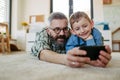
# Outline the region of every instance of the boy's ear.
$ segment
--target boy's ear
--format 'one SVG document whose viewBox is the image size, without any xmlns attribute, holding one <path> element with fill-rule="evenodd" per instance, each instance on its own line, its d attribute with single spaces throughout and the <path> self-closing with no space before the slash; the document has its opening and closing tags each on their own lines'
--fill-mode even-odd
<svg viewBox="0 0 120 80">
<path fill-rule="evenodd" d="M 91 20 L 91 25 L 92 29 L 94 26 L 94 22 L 95 21 Z"/>
<path fill-rule="evenodd" d="M 75 34 L 73 35 L 77 34 L 71 29 L 70 30 L 71 34 Z"/>
</svg>

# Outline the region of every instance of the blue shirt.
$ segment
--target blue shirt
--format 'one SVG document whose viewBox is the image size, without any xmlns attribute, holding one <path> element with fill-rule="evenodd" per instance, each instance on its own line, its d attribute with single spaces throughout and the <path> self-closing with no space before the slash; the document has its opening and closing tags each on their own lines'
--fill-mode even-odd
<svg viewBox="0 0 120 80">
<path fill-rule="evenodd" d="M 93 28 L 91 33 L 93 37 L 94 38 L 87 41 L 85 41 L 81 38 L 75 35 L 71 35 L 71 36 L 68 40 L 66 46 L 66 52 L 71 49 L 75 47 L 81 46 L 94 45 L 98 46 L 103 45 L 102 35 L 101 34 L 99 30 L 95 28 Z"/>
<path fill-rule="evenodd" d="M 96 45 L 95 41 L 92 37 L 92 39 L 90 39 L 86 41 L 86 45 L 89 46 Z"/>
</svg>

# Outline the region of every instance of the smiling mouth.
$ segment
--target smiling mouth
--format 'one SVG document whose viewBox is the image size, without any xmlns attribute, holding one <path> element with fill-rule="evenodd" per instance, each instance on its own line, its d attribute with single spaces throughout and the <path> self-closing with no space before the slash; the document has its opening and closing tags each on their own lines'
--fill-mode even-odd
<svg viewBox="0 0 120 80">
<path fill-rule="evenodd" d="M 58 41 L 63 42 L 65 40 L 63 38 L 59 38 Z"/>
<path fill-rule="evenodd" d="M 86 36 L 88 34 L 86 33 L 82 34 L 79 35 L 81 36 Z"/>
</svg>

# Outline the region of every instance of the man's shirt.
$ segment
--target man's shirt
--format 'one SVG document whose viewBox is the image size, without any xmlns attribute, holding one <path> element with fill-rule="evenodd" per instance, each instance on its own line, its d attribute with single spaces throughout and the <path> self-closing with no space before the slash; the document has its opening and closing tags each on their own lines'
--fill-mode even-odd
<svg viewBox="0 0 120 80">
<path fill-rule="evenodd" d="M 65 50 L 65 46 L 63 47 L 57 46 L 54 41 L 47 33 L 46 28 L 43 28 L 41 31 L 36 33 L 36 36 L 34 44 L 31 49 L 32 54 L 35 56 L 39 56 L 41 51 L 44 50 L 49 50 L 54 51 L 58 53 L 64 54 L 66 51 Z"/>
</svg>

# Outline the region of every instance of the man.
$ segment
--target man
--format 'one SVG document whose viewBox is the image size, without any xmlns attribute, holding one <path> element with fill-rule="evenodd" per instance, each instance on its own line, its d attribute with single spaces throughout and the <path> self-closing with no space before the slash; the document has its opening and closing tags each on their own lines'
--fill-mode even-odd
<svg viewBox="0 0 120 80">
<path fill-rule="evenodd" d="M 51 62 L 53 63 L 66 65 L 72 67 L 80 67 L 84 65 L 85 64 L 89 64 L 95 66 L 101 67 L 105 67 L 107 65 L 111 58 L 111 51 L 109 47 L 107 46 L 106 45 L 106 50 L 108 51 L 107 53 L 103 51 L 100 51 L 100 55 L 98 60 L 94 61 L 90 61 L 90 58 L 86 57 L 81 57 L 77 55 L 86 55 L 86 51 L 82 50 L 79 50 L 79 48 L 74 48 L 70 50 L 66 53 L 65 48 L 66 43 L 70 35 L 69 29 L 68 26 L 68 21 L 66 17 L 63 13 L 57 12 L 53 13 L 52 13 L 48 19 L 49 25 L 49 26 L 45 28 L 38 33 L 36 35 L 36 39 L 34 44 L 31 50 L 33 55 L 38 56 L 39 59 L 44 61 Z"/>
</svg>

